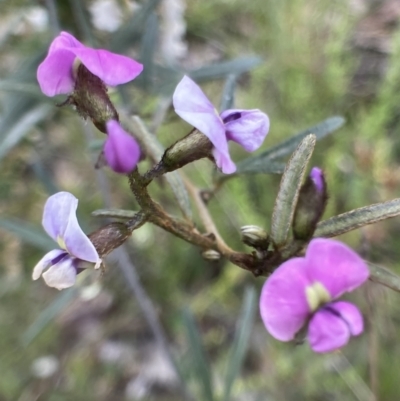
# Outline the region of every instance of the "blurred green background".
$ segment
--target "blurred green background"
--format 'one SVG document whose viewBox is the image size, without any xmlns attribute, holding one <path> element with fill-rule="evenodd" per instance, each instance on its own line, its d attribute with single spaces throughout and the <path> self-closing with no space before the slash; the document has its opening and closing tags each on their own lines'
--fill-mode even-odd
<svg viewBox="0 0 400 401">
<path fill-rule="evenodd" d="M 138 209 L 125 178 L 105 169 L 97 172 L 94 167 L 104 136 L 88 122 L 83 122 L 72 109 L 55 107 L 66 97 L 48 99 L 40 93 L 35 77 L 37 65 L 44 59 L 51 39 L 61 30 L 67 30 L 88 45 L 127 54 L 141 61 L 145 67 L 140 79 L 110 92 L 118 108 L 139 114 L 166 147 L 187 133 L 190 126 L 179 120 L 170 107 L 170 97 L 176 84 L 185 72 L 198 81 L 217 106 L 228 74 L 236 75 L 235 106 L 239 108 L 258 108 L 270 115 L 271 131 L 259 152 L 333 115 L 345 116 L 347 123 L 331 136 L 318 142 L 311 163 L 325 169 L 330 195 L 325 218 L 358 207 L 398 197 L 400 177 L 400 122 L 398 109 L 400 101 L 400 5 L 398 1 L 346 0 L 193 0 L 99 1 L 61 0 L 47 1 L 2 0 L 0 20 L 0 276 L 0 400 L 184 400 L 176 373 L 162 351 L 134 294 L 132 285 L 116 256 L 109 258 L 104 278 L 88 277 L 77 289 L 60 292 L 45 286 L 42 280 L 31 282 L 32 267 L 53 245 L 40 226 L 44 202 L 50 194 L 64 189 L 79 198 L 78 219 L 88 233 L 105 223 L 89 213 L 105 206 L 133 210 Z M 338 353 L 317 356 L 306 346 L 279 343 L 267 334 L 258 316 L 257 300 L 264 278 L 257 278 L 224 261 L 213 263 L 203 260 L 198 249 L 148 224 L 136 231 L 125 248 L 152 302 L 187 391 L 196 400 L 398 400 L 400 388 L 400 295 L 370 282 L 350 296 L 361 308 L 365 317 L 366 332 Z M 242 225 L 255 224 L 268 228 L 280 175 L 256 174 L 228 179 L 208 206 L 225 240 L 235 249 L 245 251 L 238 232 Z M 340 238 L 367 258 L 400 274 L 399 223 L 394 219 L 350 233 Z M 183 169 L 199 187 L 212 187 L 213 166 L 207 161 L 200 161 Z M 152 183 L 150 192 L 171 213 L 180 214 L 166 182 Z M 232 145 L 233 158 L 236 162 L 249 155 Z M 140 167 L 141 171 L 150 166 L 145 160 Z"/>
</svg>

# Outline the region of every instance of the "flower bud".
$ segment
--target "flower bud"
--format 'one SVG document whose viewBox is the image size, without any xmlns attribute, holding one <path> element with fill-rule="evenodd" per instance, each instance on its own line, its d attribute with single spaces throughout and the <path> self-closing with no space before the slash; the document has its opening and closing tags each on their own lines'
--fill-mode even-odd
<svg viewBox="0 0 400 401">
<path fill-rule="evenodd" d="M 305 240 L 309 240 L 312 236 L 321 217 L 325 209 L 328 197 L 325 179 L 322 170 L 315 166 L 311 171 L 305 182 L 301 188 L 293 220 L 293 234 L 296 239 Z"/>
<path fill-rule="evenodd" d="M 257 226 L 253 225 L 248 225 L 240 228 L 242 241 L 247 245 L 255 248 L 262 249 L 268 249 L 269 242 L 268 240 L 268 236 L 267 232 L 263 229 Z"/>
<path fill-rule="evenodd" d="M 178 141 L 166 150 L 161 161 L 168 171 L 173 171 L 189 163 L 202 158 L 211 156 L 212 144 L 207 137 L 196 129 L 194 129 L 187 135 Z"/>
<path fill-rule="evenodd" d="M 205 259 L 213 261 L 217 261 L 221 258 L 221 254 L 214 250 L 210 249 L 203 252 L 202 253 L 202 257 Z"/>
</svg>

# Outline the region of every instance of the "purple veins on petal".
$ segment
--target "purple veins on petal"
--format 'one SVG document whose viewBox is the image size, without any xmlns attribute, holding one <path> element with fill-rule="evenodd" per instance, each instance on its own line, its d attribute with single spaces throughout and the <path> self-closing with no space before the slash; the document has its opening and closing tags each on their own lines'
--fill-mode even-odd
<svg viewBox="0 0 400 401">
<path fill-rule="evenodd" d="M 308 329 L 308 340 L 313 351 L 321 353 L 330 352 L 346 345 L 350 338 L 350 332 L 347 323 L 339 316 L 337 314 L 326 308 L 322 308 L 314 314 L 310 321 Z"/>
<path fill-rule="evenodd" d="M 355 305 L 347 302 L 340 301 L 331 303 L 320 309 L 311 319 L 309 326 L 308 338 L 312 349 L 317 352 L 329 352 L 344 346 L 349 340 L 352 335 L 356 336 L 362 333 L 363 329 L 363 321 L 361 313 Z"/>
<path fill-rule="evenodd" d="M 49 267 L 58 262 L 64 257 L 67 255 L 67 252 L 63 250 L 56 249 L 49 252 L 45 255 L 43 257 L 36 265 L 33 270 L 32 275 L 32 280 L 36 280 L 42 275 L 43 271 L 47 270 Z"/>
<path fill-rule="evenodd" d="M 124 130 L 117 121 L 111 120 L 107 122 L 106 127 L 108 136 L 104 146 L 104 155 L 108 165 L 117 173 L 128 173 L 132 171 L 138 163 L 140 155 L 140 148 L 135 139 Z"/>
<path fill-rule="evenodd" d="M 227 110 L 221 113 L 221 117 L 225 123 L 226 135 L 227 139 L 235 142 L 242 146 L 247 152 L 252 152 L 260 147 L 269 131 L 269 119 L 267 115 L 256 108 L 255 110 Z"/>
<path fill-rule="evenodd" d="M 307 262 L 307 275 L 310 280 L 320 282 L 328 291 L 333 299 L 338 297 L 344 293 L 352 291 L 366 281 L 369 275 L 369 271 L 367 266 L 360 256 L 346 245 L 338 241 L 328 239 L 318 238 L 311 241 L 308 247 L 305 258 Z"/>
<path fill-rule="evenodd" d="M 53 287 L 59 290 L 67 288 L 72 286 L 76 283 L 77 270 L 75 266 L 76 259 L 68 256 L 59 261 L 58 263 L 53 265 L 47 271 L 42 274 L 44 280 L 49 287 Z"/>
</svg>

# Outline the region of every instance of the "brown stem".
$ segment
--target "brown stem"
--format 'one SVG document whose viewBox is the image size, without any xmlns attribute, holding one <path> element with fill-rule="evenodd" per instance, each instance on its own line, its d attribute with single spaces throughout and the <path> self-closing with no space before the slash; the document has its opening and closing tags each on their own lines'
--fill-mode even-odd
<svg viewBox="0 0 400 401">
<path fill-rule="evenodd" d="M 193 199 L 195 203 L 206 232 L 213 234 L 217 243 L 219 251 L 224 254 L 228 254 L 234 252 L 225 242 L 219 233 L 209 212 L 203 200 L 201 195 L 201 191 L 195 186 L 192 183 L 182 172 L 181 174 L 182 178 L 187 189 L 189 193 Z"/>
</svg>

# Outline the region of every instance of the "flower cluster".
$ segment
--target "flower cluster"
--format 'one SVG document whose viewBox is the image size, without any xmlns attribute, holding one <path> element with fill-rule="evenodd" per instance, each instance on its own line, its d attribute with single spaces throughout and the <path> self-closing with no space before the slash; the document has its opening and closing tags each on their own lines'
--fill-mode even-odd
<svg viewBox="0 0 400 401">
<path fill-rule="evenodd" d="M 304 256 L 290 259 L 277 268 L 263 285 L 260 301 L 260 313 L 266 328 L 272 336 L 281 341 L 293 340 L 303 328 L 308 330 L 307 338 L 312 349 L 317 352 L 329 352 L 346 344 L 352 336 L 358 336 L 363 330 L 363 319 L 357 307 L 346 301 L 337 301 L 340 296 L 357 288 L 368 278 L 368 268 L 362 259 L 347 246 L 337 241 L 319 238 L 311 241 Z M 140 158 L 140 148 L 134 138 L 121 127 L 118 118 L 118 114 L 107 94 L 107 86 L 115 86 L 129 82 L 141 73 L 143 66 L 130 58 L 99 49 L 93 49 L 85 46 L 68 33 L 63 32 L 52 41 L 47 57 L 38 67 L 37 78 L 42 92 L 49 97 L 61 94 L 70 94 L 66 104 L 73 104 L 82 116 L 91 118 L 94 124 L 107 135 L 103 150 L 104 157 L 108 165 L 117 173 L 129 173 L 135 168 Z M 218 112 L 197 84 L 185 75 L 177 86 L 172 98 L 175 112 L 196 129 L 186 137 L 196 138 L 201 151 L 197 153 L 178 144 L 176 154 L 186 152 L 187 160 L 192 161 L 202 157 L 212 157 L 220 170 L 227 175 L 236 171 L 236 167 L 229 154 L 228 141 L 234 141 L 251 153 L 260 147 L 269 131 L 269 117 L 259 110 L 230 109 Z M 42 276 L 48 286 L 60 289 L 68 288 L 74 284 L 78 273 L 88 266 L 98 268 L 101 263 L 99 254 L 92 242 L 81 230 L 76 217 L 78 200 L 68 192 L 59 192 L 48 199 L 45 205 L 42 224 L 45 230 L 61 247 L 48 252 L 35 266 L 32 276 L 34 280 Z M 314 168 L 301 189 L 293 221 L 293 238 L 308 244 L 325 209 L 327 197 L 325 181 L 322 170 Z M 242 229 L 244 242 L 263 251 L 268 251 L 269 240 L 266 232 L 255 226 L 247 226 Z M 118 229 L 115 239 L 120 245 L 131 232 L 122 234 Z M 106 255 L 96 241 L 92 233 L 91 237 L 102 256 Z M 185 163 L 177 157 L 174 164 L 179 167 Z"/>
</svg>

